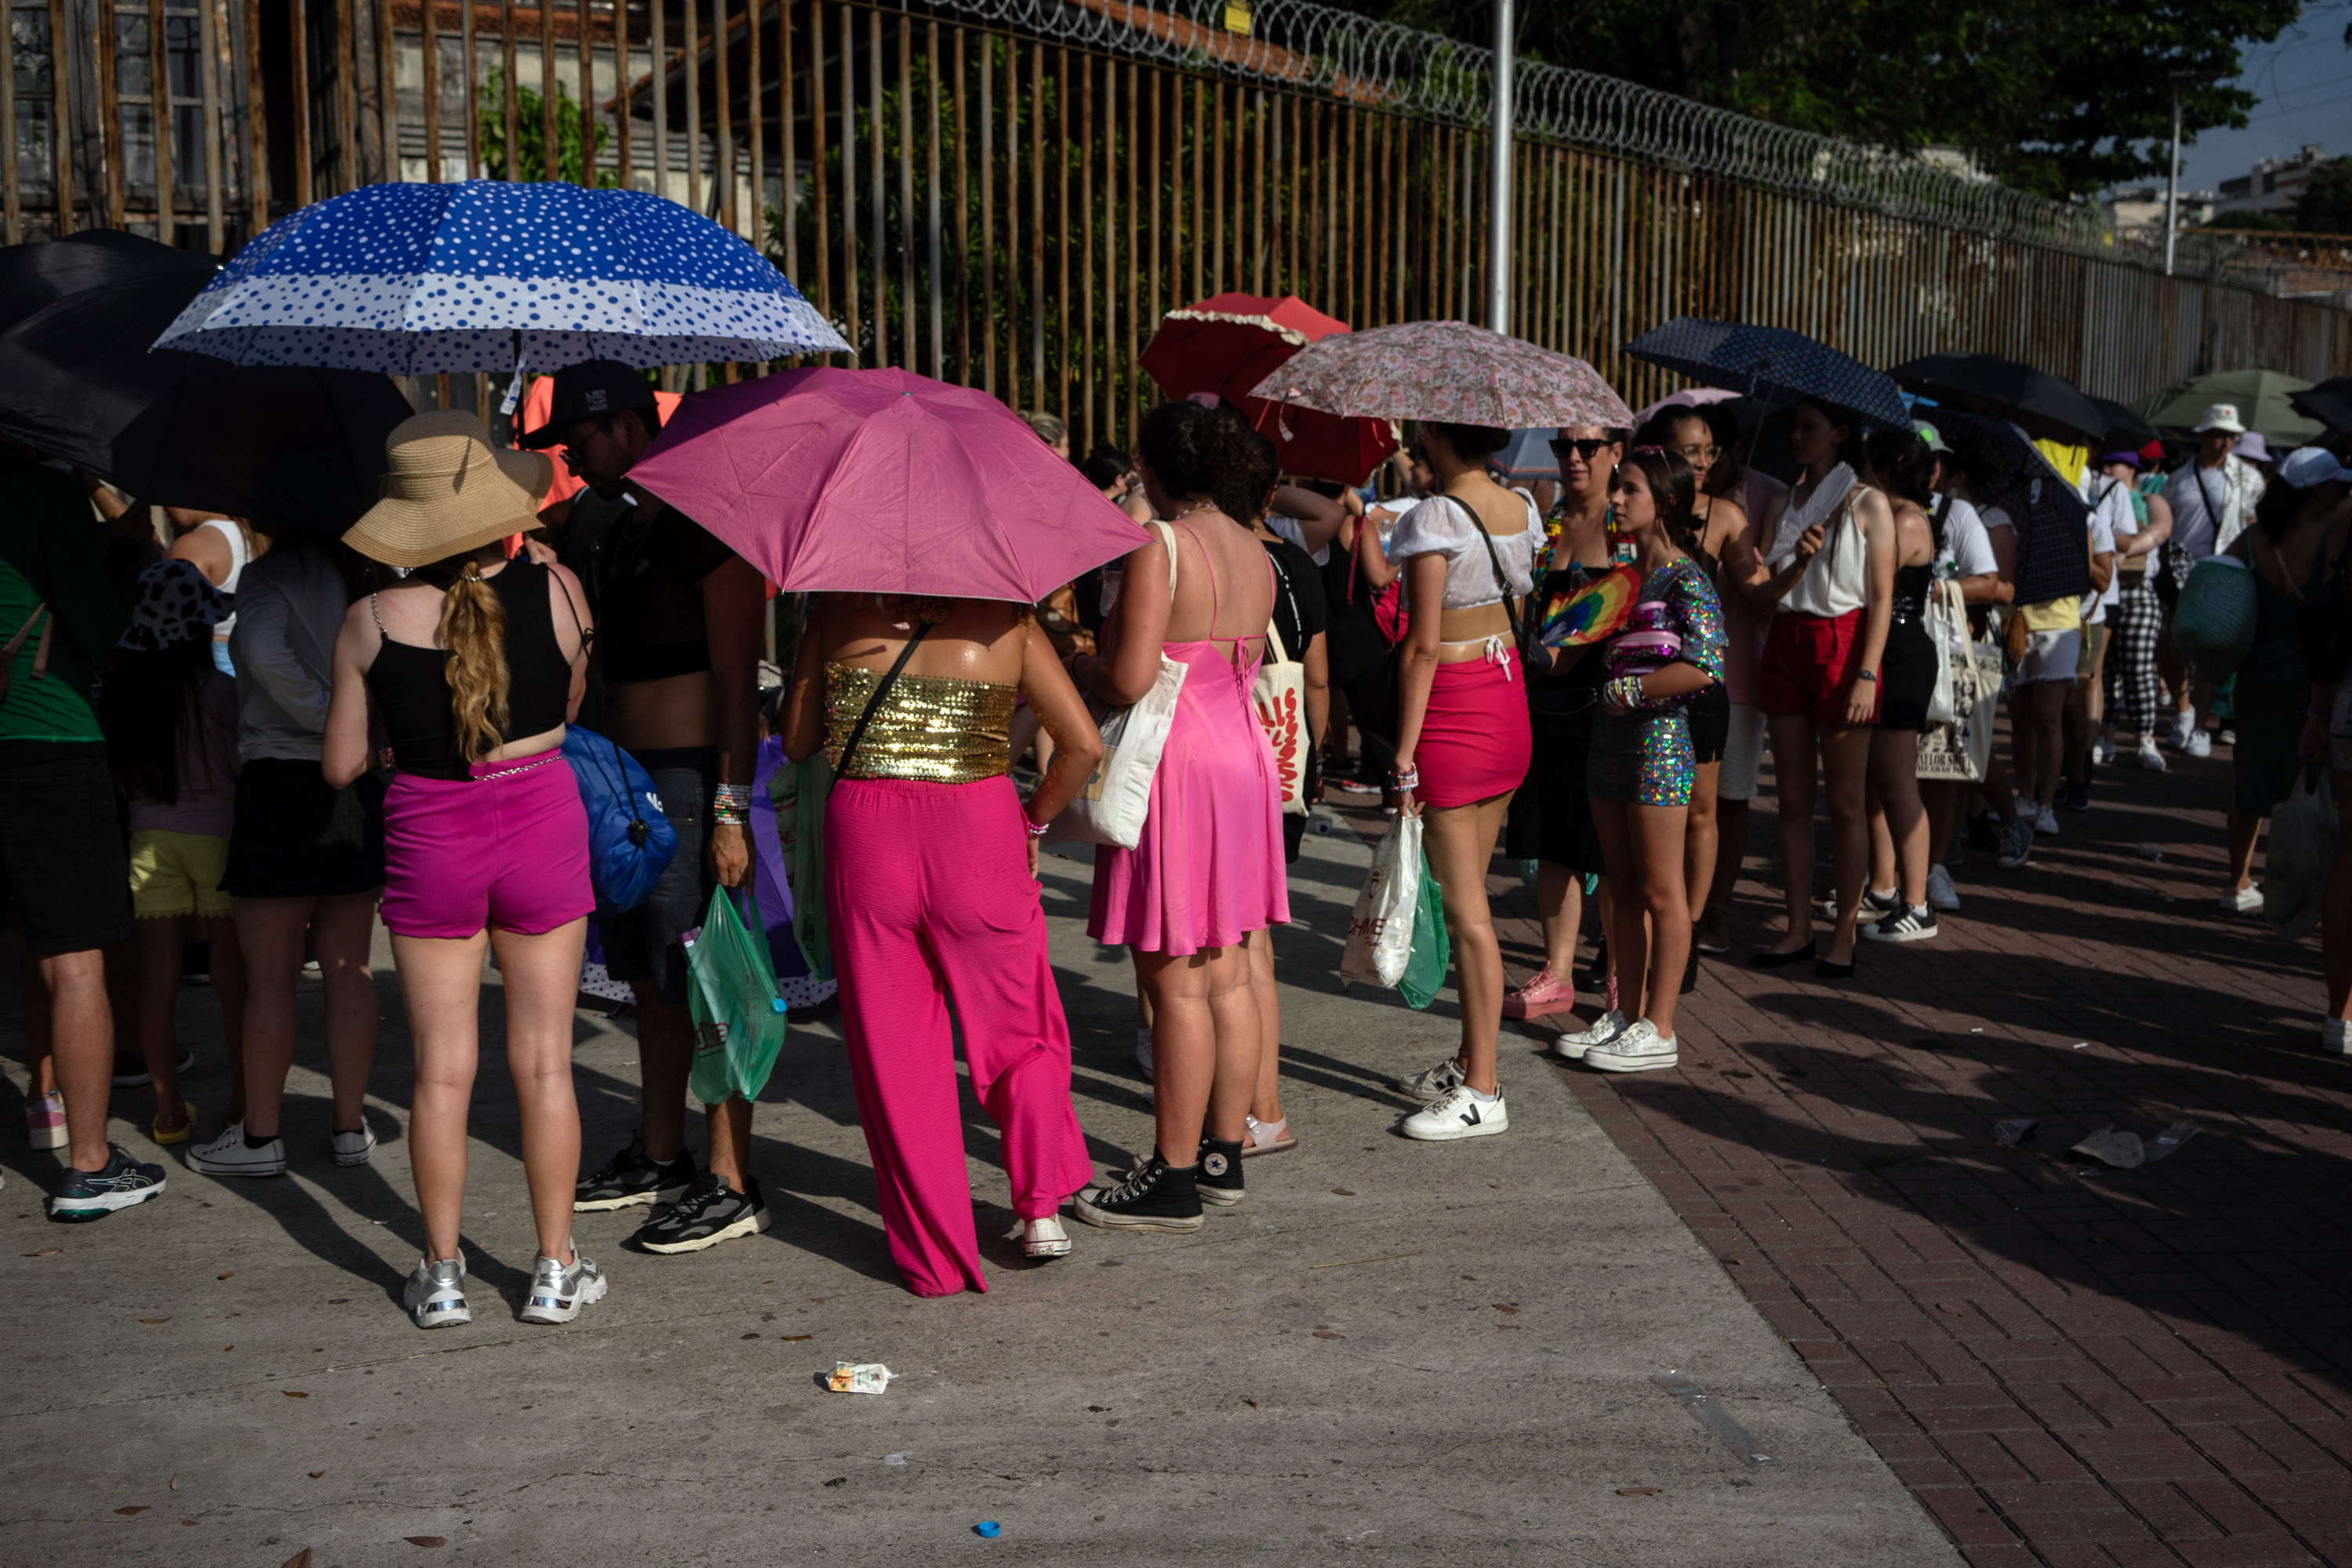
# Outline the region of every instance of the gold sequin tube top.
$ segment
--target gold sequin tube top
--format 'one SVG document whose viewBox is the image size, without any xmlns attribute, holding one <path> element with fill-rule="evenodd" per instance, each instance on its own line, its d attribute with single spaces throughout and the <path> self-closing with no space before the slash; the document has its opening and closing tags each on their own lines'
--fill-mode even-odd
<svg viewBox="0 0 2352 1568">
<path fill-rule="evenodd" d="M 866 728 L 846 776 L 964 784 L 1005 773 L 1009 766 L 1009 723 L 1016 704 L 1017 688 L 976 680 L 902 673 Z M 841 754 L 882 677 L 881 671 L 828 663 L 828 759 L 838 767 Z"/>
</svg>

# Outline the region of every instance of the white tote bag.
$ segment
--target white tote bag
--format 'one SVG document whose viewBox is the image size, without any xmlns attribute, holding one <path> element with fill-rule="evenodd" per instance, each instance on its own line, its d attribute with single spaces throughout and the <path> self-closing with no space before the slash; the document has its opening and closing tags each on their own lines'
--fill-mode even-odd
<svg viewBox="0 0 2352 1568">
<path fill-rule="evenodd" d="M 1419 816 L 1400 816 L 1375 851 L 1372 864 L 1352 911 L 1340 967 L 1342 984 L 1361 981 L 1393 988 L 1405 972 L 1411 953 L 1423 862 L 1423 827 Z"/>
<path fill-rule="evenodd" d="M 1167 658 L 1163 650 L 1152 687 L 1139 701 L 1110 712 L 1099 721 L 1104 755 L 1080 794 L 1056 816 L 1046 837 L 1051 840 L 1103 843 L 1131 849 L 1138 846 L 1149 809 L 1151 787 L 1171 726 L 1186 667 Z M 1178 568 L 1178 553 L 1171 528 L 1163 521 L 1148 525 L 1160 534 L 1170 558 L 1171 605 Z"/>
<path fill-rule="evenodd" d="M 1926 615 L 1926 625 L 1937 658 L 1937 679 L 1927 705 L 1927 721 L 1929 726 L 1955 722 L 1960 711 L 1955 691 L 1954 667 L 1956 648 L 1964 660 L 1969 643 L 1965 605 L 1956 581 L 1942 577 L 1934 583 Z"/>
<path fill-rule="evenodd" d="M 1282 809 L 1286 815 L 1307 816 L 1311 810 L 1305 795 L 1308 742 L 1307 718 L 1304 703 L 1304 665 L 1290 657 L 1273 621 L 1266 632 L 1266 648 L 1253 686 L 1252 703 L 1271 747 Z"/>
</svg>

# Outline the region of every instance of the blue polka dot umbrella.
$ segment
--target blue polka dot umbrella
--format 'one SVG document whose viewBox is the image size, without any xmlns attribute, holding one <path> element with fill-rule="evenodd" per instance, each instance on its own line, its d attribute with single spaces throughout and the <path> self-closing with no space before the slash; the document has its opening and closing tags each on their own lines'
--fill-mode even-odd
<svg viewBox="0 0 2352 1568">
<path fill-rule="evenodd" d="M 847 351 L 849 346 L 763 255 L 715 222 L 655 194 L 540 182 L 374 184 L 306 206 L 275 224 L 237 255 L 156 341 L 156 346 L 196 351 L 237 363 L 331 366 L 403 375 L 506 370 L 522 363 L 541 371 L 602 357 L 641 367 Z"/>
<path fill-rule="evenodd" d="M 1813 339 L 1789 330 L 1681 316 L 1624 345 L 1626 353 L 1687 377 L 1707 387 L 1729 390 L 1772 404 L 1815 399 L 1852 410 L 1873 428 L 1908 428 L 1909 415 L 1894 379 Z"/>
</svg>

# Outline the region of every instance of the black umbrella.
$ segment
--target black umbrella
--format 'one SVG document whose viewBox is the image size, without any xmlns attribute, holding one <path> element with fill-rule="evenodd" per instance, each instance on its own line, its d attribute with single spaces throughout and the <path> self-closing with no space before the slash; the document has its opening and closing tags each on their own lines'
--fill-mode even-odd
<svg viewBox="0 0 2352 1568">
<path fill-rule="evenodd" d="M 2101 451 L 2138 450 L 2158 439 L 2158 433 L 2148 422 L 2126 405 L 2110 399 L 2094 396 L 2088 400 L 2105 421 L 2098 445 Z"/>
<path fill-rule="evenodd" d="M 2094 402 L 2071 383 L 2016 361 L 1985 353 L 1940 353 L 1925 355 L 1890 369 L 1895 381 L 1943 401 L 1971 397 L 2045 420 L 2095 442 L 2105 429 L 2105 422 Z"/>
<path fill-rule="evenodd" d="M 92 288 L 146 279 L 174 278 L 189 280 L 191 289 L 200 289 L 217 269 L 210 258 L 115 229 L 77 230 L 58 241 L 0 247 L 0 331 L 53 301 Z"/>
<path fill-rule="evenodd" d="M 2091 585 L 2088 554 L 2088 507 L 2076 487 L 2059 473 L 2020 429 L 2008 422 L 1952 409 L 1937 411 L 1935 426 L 1968 471 L 1973 504 L 1981 510 L 1997 507 L 2010 517 L 2017 537 L 2016 603 L 2026 605 L 2089 592 Z"/>
<path fill-rule="evenodd" d="M 307 367 L 236 366 L 205 354 L 147 348 L 204 285 L 204 274 L 163 274 L 87 288 L 44 304 L 0 333 L 0 432 L 108 479 L 145 502 L 221 510 L 265 524 L 340 533 L 376 500 L 387 434 L 413 411 L 390 380 L 377 374 Z"/>
<path fill-rule="evenodd" d="M 2298 412 L 2326 426 L 2337 436 L 2352 435 L 2352 375 L 2343 375 L 2324 381 L 2304 391 L 2288 394 L 2288 402 Z"/>
</svg>

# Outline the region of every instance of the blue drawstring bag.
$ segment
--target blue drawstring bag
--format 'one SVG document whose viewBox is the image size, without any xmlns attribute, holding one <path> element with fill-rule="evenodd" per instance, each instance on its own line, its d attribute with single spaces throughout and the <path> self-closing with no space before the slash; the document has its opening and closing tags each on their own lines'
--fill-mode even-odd
<svg viewBox="0 0 2352 1568">
<path fill-rule="evenodd" d="M 603 921 L 636 907 L 646 898 L 677 853 L 677 834 L 662 809 L 660 798 L 646 770 L 608 738 L 577 725 L 567 724 L 562 752 L 575 776 L 587 816 L 592 883 L 599 903 L 593 918 Z"/>
</svg>

